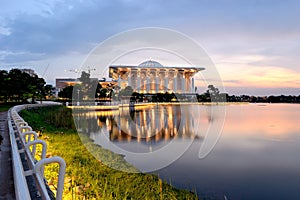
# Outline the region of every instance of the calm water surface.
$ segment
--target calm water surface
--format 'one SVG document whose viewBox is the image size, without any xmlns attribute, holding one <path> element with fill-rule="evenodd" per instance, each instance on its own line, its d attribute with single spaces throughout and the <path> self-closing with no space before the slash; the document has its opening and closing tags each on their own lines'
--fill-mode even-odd
<svg viewBox="0 0 300 200">
<path fill-rule="evenodd" d="M 218 142 L 209 155 L 202 159 L 198 159 L 199 148 L 203 143 L 208 128 L 213 124 L 222 124 L 222 119 L 210 112 L 211 106 L 198 105 L 189 107 L 189 109 L 199 109 L 196 113 L 190 114 L 185 107 L 175 106 L 155 107 L 143 109 L 135 112 L 123 111 L 94 112 L 87 116 L 90 120 L 94 120 L 95 124 L 89 126 L 90 137 L 98 144 L 107 147 L 103 141 L 104 135 L 117 147 L 110 149 L 116 152 L 125 154 L 125 159 L 142 170 L 150 164 L 145 165 L 141 162 L 136 162 L 133 157 L 125 152 L 142 153 L 156 152 L 172 142 L 178 147 L 190 145 L 180 158 L 168 166 L 153 173 L 170 182 L 175 186 L 192 190 L 196 190 L 200 197 L 209 197 L 213 199 L 224 199 L 224 195 L 229 199 L 300 199 L 300 104 L 244 104 L 242 105 L 226 105 L 227 113 L 221 135 Z"/>
</svg>

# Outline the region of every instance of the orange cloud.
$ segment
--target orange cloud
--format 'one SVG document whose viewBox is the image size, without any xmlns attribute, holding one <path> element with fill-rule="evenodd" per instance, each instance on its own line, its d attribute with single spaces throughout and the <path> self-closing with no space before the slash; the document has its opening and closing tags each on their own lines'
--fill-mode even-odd
<svg viewBox="0 0 300 200">
<path fill-rule="evenodd" d="M 280 67 L 261 65 L 254 64 L 265 59 L 270 59 L 259 55 L 257 56 L 240 56 L 228 58 L 221 58 L 217 59 L 216 65 L 223 80 L 224 86 L 235 87 L 258 87 L 281 88 L 287 87 L 294 88 L 299 88 L 300 78 L 300 72 L 295 70 L 284 67 Z"/>
</svg>

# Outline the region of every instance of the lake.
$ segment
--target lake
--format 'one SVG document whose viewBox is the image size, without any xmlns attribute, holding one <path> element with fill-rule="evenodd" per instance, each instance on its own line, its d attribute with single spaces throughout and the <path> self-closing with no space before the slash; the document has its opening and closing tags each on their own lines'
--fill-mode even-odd
<svg viewBox="0 0 300 200">
<path fill-rule="evenodd" d="M 174 186 L 196 191 L 200 197 L 207 197 L 207 199 L 224 199 L 224 195 L 229 199 L 300 199 L 300 126 L 299 122 L 300 116 L 300 104 L 245 104 L 217 105 L 213 106 L 207 105 L 165 105 L 154 105 L 132 109 L 124 108 L 112 111 L 89 112 L 78 118 L 82 125 L 84 120 L 89 122 L 84 131 L 90 133 L 90 138 L 103 147 L 124 155 L 126 160 L 143 171 L 156 174 L 161 178 L 168 181 Z M 199 150 L 205 143 L 213 149 L 208 154 L 199 160 Z"/>
</svg>

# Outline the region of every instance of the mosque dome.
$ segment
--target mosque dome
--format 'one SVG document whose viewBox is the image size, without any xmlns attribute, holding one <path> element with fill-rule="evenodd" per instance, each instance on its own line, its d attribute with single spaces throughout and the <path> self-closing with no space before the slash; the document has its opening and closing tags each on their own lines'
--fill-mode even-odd
<svg viewBox="0 0 300 200">
<path fill-rule="evenodd" d="M 163 65 L 156 61 L 150 60 L 146 60 L 148 61 L 145 61 L 138 65 L 138 67 L 151 68 L 159 68 L 164 67 Z"/>
</svg>

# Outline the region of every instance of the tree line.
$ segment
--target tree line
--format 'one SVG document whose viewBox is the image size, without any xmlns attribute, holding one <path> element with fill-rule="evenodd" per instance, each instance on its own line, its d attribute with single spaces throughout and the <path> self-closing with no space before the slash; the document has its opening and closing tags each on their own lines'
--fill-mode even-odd
<svg viewBox="0 0 300 200">
<path fill-rule="evenodd" d="M 265 96 L 235 95 L 230 95 L 227 93 L 220 93 L 218 89 L 212 85 L 209 85 L 208 88 L 205 93 L 201 94 L 197 94 L 197 98 L 199 102 L 212 102 L 210 101 L 219 102 L 225 102 L 223 101 L 230 102 L 240 102 L 259 103 L 300 103 L 300 95 L 280 95 L 274 96 L 276 95 Z"/>
<path fill-rule="evenodd" d="M 96 98 L 98 98 L 101 92 L 102 97 L 103 96 L 104 91 L 106 95 L 107 90 L 105 92 L 99 83 L 99 80 L 90 78 L 90 74 L 84 71 L 83 70 L 80 78 L 78 78 L 79 83 L 73 86 L 71 85 L 66 87 L 58 93 L 58 97 L 65 100 L 69 101 L 70 100 L 88 100 Z"/>
<path fill-rule="evenodd" d="M 53 88 L 52 85 L 47 85 L 44 79 L 39 77 L 34 73 L 28 73 L 24 70 L 20 69 L 11 69 L 10 71 L 0 70 L 0 102 L 26 102 L 30 99 L 31 103 L 37 100 L 41 100 L 46 98 L 46 96 L 51 96 Z"/>
<path fill-rule="evenodd" d="M 230 95 L 226 94 L 227 96 L 227 101 L 230 102 L 241 102 L 260 103 L 300 103 L 300 95 L 281 95 L 259 96 L 241 95 Z"/>
<path fill-rule="evenodd" d="M 91 79 L 89 74 L 83 71 L 79 80 L 81 83 L 74 86 L 69 86 L 63 89 L 58 95 L 58 96 L 67 100 L 72 100 L 73 96 L 73 90 L 78 91 L 78 95 L 74 95 L 75 100 L 79 98 L 80 100 L 87 99 L 97 99 L 102 101 L 119 100 L 126 99 L 132 102 L 189 102 L 193 101 L 204 102 L 239 102 L 262 103 L 300 103 L 300 96 L 291 95 L 287 96 L 282 95 L 276 96 L 267 96 L 259 97 L 261 96 L 238 95 L 230 95 L 226 93 L 221 93 L 218 88 L 213 85 L 208 85 L 207 89 L 204 93 L 198 94 L 180 94 L 172 92 L 168 92 L 155 94 L 144 94 L 136 92 L 131 88 L 133 87 L 128 86 L 121 90 L 118 86 L 110 86 L 109 84 L 107 88 L 103 88 L 99 83 L 99 82 Z"/>
</svg>

